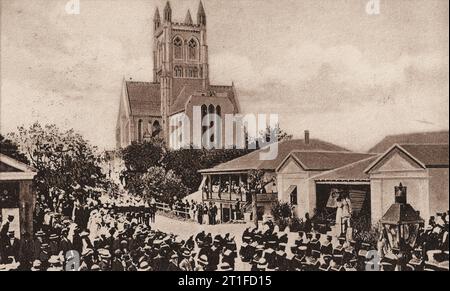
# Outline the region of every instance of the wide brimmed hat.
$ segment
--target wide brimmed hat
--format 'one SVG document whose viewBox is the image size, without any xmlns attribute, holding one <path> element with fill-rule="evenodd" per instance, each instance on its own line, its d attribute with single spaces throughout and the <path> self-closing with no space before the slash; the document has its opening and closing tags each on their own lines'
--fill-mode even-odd
<svg viewBox="0 0 450 291">
<path fill-rule="evenodd" d="M 89 248 L 85 249 L 82 253 L 82 257 L 87 257 L 93 255 L 93 253 L 94 253 L 92 249 Z"/>
<path fill-rule="evenodd" d="M 256 249 L 259 251 L 263 251 L 264 249 L 264 245 L 257 245 Z"/>
<path fill-rule="evenodd" d="M 143 261 L 139 264 L 138 271 L 149 271 L 151 270 L 151 266 L 149 265 L 147 261 Z"/>
<path fill-rule="evenodd" d="M 303 245 L 302 245 L 298 247 L 298 250 L 301 251 L 306 251 L 307 250 L 307 246 Z"/>
<path fill-rule="evenodd" d="M 60 237 L 56 234 L 51 234 L 49 237 L 50 240 L 56 240 Z"/>
<path fill-rule="evenodd" d="M 41 271 L 41 268 L 42 264 L 40 260 L 35 260 L 32 265 L 31 270 L 32 271 Z"/>
<path fill-rule="evenodd" d="M 182 255 L 185 257 L 190 257 L 192 255 L 191 251 L 187 250 L 189 249 L 184 249 Z"/>
<path fill-rule="evenodd" d="M 208 264 L 208 257 L 206 255 L 202 255 L 198 258 L 198 262 L 199 264 L 204 266 Z"/>
<path fill-rule="evenodd" d="M 58 256 L 53 255 L 49 258 L 48 263 L 54 265 L 61 264 L 61 261 L 59 256 Z"/>
<path fill-rule="evenodd" d="M 99 249 L 98 251 L 98 255 L 103 259 L 107 259 L 111 258 L 111 254 L 109 250 L 102 248 L 104 249 Z"/>
<path fill-rule="evenodd" d="M 266 259 L 262 257 L 263 258 L 260 258 L 257 264 L 258 264 L 258 268 L 260 269 L 267 268 L 268 264 Z"/>
<path fill-rule="evenodd" d="M 233 269 L 230 264 L 226 262 L 222 262 L 219 266 L 219 270 L 222 271 L 233 271 Z"/>
<path fill-rule="evenodd" d="M 231 250 L 227 249 L 223 254 L 224 257 L 230 257 L 233 253 Z"/>
</svg>

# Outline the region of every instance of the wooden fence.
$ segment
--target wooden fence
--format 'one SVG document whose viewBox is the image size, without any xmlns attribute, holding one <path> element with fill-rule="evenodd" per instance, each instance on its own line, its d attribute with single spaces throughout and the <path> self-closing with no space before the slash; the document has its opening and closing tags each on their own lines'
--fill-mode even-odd
<svg viewBox="0 0 450 291">
<path fill-rule="evenodd" d="M 156 206 L 158 210 L 169 213 L 170 212 L 174 213 L 175 215 L 184 216 L 184 217 L 192 219 L 191 214 L 188 207 L 184 208 L 186 209 L 184 210 L 171 209 L 170 205 L 166 203 L 160 202 L 156 202 Z"/>
</svg>

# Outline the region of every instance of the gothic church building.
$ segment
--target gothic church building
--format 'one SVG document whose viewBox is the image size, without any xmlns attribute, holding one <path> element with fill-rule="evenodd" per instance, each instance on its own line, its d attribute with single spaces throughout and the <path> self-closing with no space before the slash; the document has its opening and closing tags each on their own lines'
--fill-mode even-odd
<svg viewBox="0 0 450 291">
<path fill-rule="evenodd" d="M 172 20 L 172 10 L 168 1 L 161 16 L 157 7 L 154 15 L 153 50 L 153 82 L 140 82 L 129 80 L 123 81 L 119 112 L 116 129 L 116 148 L 123 148 L 134 142 L 141 142 L 152 137 L 160 137 L 172 148 L 176 148 L 178 144 L 178 136 L 174 139 L 172 133 L 175 129 L 181 115 L 190 117 L 190 132 L 192 141 L 193 107 L 200 107 L 202 117 L 209 113 L 214 113 L 224 118 L 224 114 L 235 114 L 239 112 L 234 85 L 228 86 L 211 85 L 209 81 L 208 47 L 207 42 L 207 19 L 203 5 L 200 1 L 195 24 L 188 9 L 184 22 L 176 22 Z M 206 128 L 204 123 L 201 128 L 203 133 Z"/>
</svg>

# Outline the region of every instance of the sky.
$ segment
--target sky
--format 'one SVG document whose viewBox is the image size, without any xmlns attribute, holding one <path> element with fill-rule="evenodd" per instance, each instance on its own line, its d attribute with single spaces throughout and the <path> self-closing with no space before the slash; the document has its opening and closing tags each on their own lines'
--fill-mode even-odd
<svg viewBox="0 0 450 291">
<path fill-rule="evenodd" d="M 449 116 L 449 2 L 445 0 L 379 0 L 379 14 L 368 14 L 366 8 L 367 0 L 202 0 L 206 11 L 211 83 L 226 85 L 235 84 L 242 113 L 279 113 L 280 127 L 297 137 L 302 137 L 304 130 L 309 129 L 312 138 L 319 138 L 356 151 L 366 151 L 386 135 L 422 131 L 448 130 Z M 152 20 L 156 5 L 162 11 L 166 0 L 80 0 L 80 14 L 67 14 L 66 9 L 67 0 L 1 0 L 0 111 L 0 132 L 4 134 L 35 121 L 56 124 L 62 128 L 74 128 L 99 148 L 112 149 L 115 144 L 115 129 L 123 77 L 152 82 Z M 172 0 L 173 19 L 182 22 L 189 8 L 196 22 L 198 0 Z"/>
</svg>

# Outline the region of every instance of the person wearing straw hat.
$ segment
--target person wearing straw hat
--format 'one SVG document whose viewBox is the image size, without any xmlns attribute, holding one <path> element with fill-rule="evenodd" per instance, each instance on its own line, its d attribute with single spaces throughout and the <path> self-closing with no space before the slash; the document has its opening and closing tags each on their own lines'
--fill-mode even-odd
<svg viewBox="0 0 450 291">
<path fill-rule="evenodd" d="M 52 233 L 49 237 L 49 251 L 50 255 L 57 255 L 60 251 L 60 242 L 59 237 L 56 233 Z"/>
<path fill-rule="evenodd" d="M 191 253 L 188 249 L 184 249 L 182 253 L 183 258 L 181 261 L 179 265 L 181 271 L 193 271 L 193 267 L 190 259 L 192 256 L 191 257 Z"/>
<path fill-rule="evenodd" d="M 52 255 L 48 261 L 49 268 L 48 266 L 47 271 L 63 271 L 63 269 L 61 259 L 59 256 L 53 255 Z"/>
<path fill-rule="evenodd" d="M 179 257 L 177 253 L 174 252 L 170 257 L 169 264 L 168 263 L 167 271 L 180 271 L 179 265 L 178 262 Z"/>
<path fill-rule="evenodd" d="M 262 257 L 261 257 L 257 263 L 257 270 L 260 271 L 266 271 L 268 264 L 266 259 Z"/>
<path fill-rule="evenodd" d="M 122 259 L 122 251 L 118 249 L 114 251 L 114 256 L 111 263 L 111 270 L 114 271 L 124 271 L 125 267 L 123 262 Z"/>
<path fill-rule="evenodd" d="M 208 264 L 208 257 L 204 254 L 202 255 L 200 255 L 198 259 L 198 264 L 195 269 L 195 271 L 205 271 Z"/>
<path fill-rule="evenodd" d="M 223 271 L 227 272 L 234 271 L 234 268 L 227 262 L 221 262 L 223 263 L 219 264 L 219 268 L 218 269 L 219 271 Z"/>
<path fill-rule="evenodd" d="M 139 265 L 137 269 L 137 271 L 143 272 L 152 271 L 152 269 L 150 265 L 147 261 L 142 261 Z"/>
<path fill-rule="evenodd" d="M 97 252 L 100 260 L 98 264 L 103 272 L 104 271 L 110 270 L 111 266 L 111 254 L 109 250 L 107 249 L 99 249 Z"/>
<path fill-rule="evenodd" d="M 236 256 L 234 252 L 232 250 L 228 249 L 227 249 L 223 252 L 222 257 L 222 262 L 227 262 L 234 270 L 235 266 L 235 260 Z"/>
<path fill-rule="evenodd" d="M 42 265 L 41 261 L 37 260 L 35 260 L 32 265 L 31 269 L 29 270 L 34 271 L 42 271 Z"/>
</svg>

